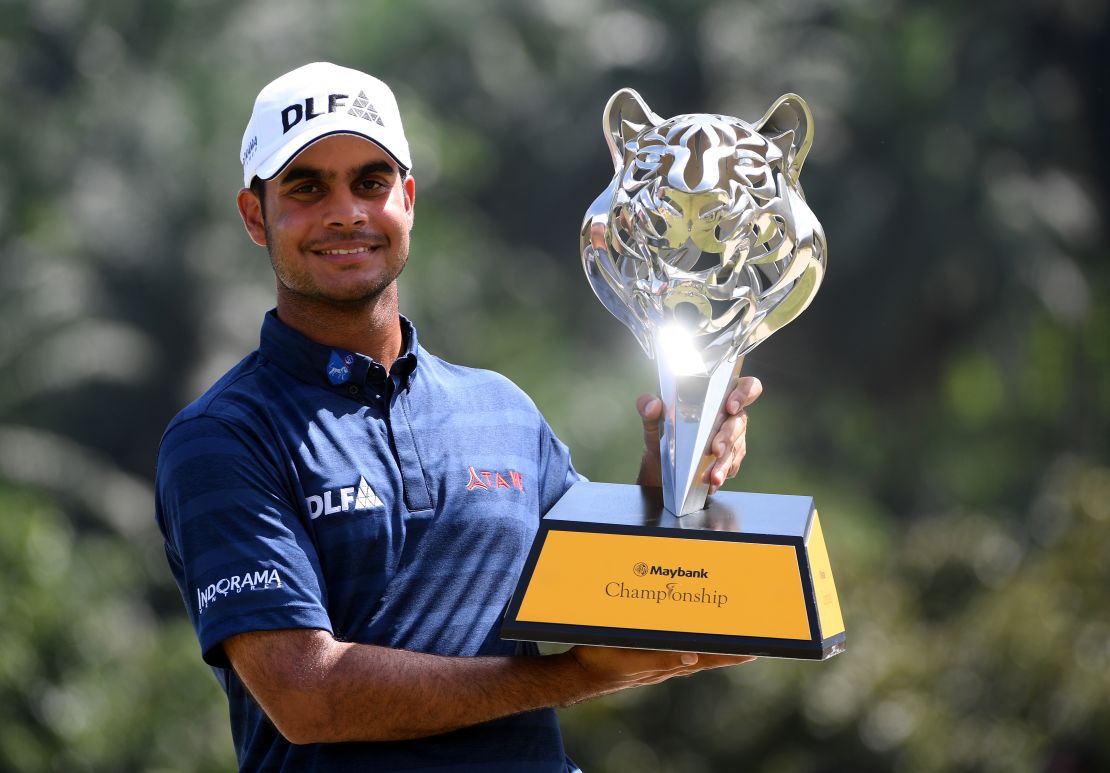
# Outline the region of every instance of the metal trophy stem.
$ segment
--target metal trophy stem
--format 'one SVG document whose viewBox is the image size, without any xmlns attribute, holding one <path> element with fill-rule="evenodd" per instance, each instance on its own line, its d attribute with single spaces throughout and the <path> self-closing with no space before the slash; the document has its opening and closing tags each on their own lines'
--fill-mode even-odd
<svg viewBox="0 0 1110 773">
<path fill-rule="evenodd" d="M 744 356 L 720 362 L 707 374 L 676 374 L 676 364 L 667 356 L 665 347 L 657 345 L 657 362 L 661 397 L 665 405 L 660 445 L 662 467 L 664 505 L 668 511 L 680 516 L 697 512 L 704 507 L 710 485 L 701 478 L 713 462 L 710 444 L 725 417 L 724 403 L 742 368 Z"/>
</svg>

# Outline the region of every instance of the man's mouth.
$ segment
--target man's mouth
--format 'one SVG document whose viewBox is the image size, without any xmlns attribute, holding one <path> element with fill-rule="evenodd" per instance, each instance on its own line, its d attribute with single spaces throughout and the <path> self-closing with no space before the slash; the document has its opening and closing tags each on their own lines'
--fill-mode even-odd
<svg viewBox="0 0 1110 773">
<path fill-rule="evenodd" d="M 369 252 L 372 248 L 369 246 L 361 246 L 356 248 L 344 249 L 335 249 L 315 250 L 318 254 L 327 255 L 349 255 Z"/>
<path fill-rule="evenodd" d="M 367 241 L 353 240 L 319 244 L 315 246 L 309 246 L 307 250 L 322 257 L 365 257 L 373 254 L 376 249 L 385 245 L 384 241 L 376 239 L 371 239 Z"/>
</svg>

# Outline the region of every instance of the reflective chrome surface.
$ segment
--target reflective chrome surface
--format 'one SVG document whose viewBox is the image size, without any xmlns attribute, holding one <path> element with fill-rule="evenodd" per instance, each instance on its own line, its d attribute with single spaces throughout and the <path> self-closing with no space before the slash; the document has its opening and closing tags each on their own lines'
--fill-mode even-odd
<svg viewBox="0 0 1110 773">
<path fill-rule="evenodd" d="M 604 306 L 630 329 L 646 352 L 656 360 L 666 409 L 661 444 L 665 507 L 679 516 L 702 509 L 709 487 L 698 480 L 713 459 L 705 451 L 723 417 L 722 404 L 738 376 L 744 355 L 805 310 L 815 295 L 825 272 L 826 248 L 823 230 L 805 201 L 798 177 L 812 142 L 812 116 L 806 103 L 794 94 L 783 95 L 754 126 L 734 117 L 711 114 L 684 114 L 665 120 L 653 112 L 634 90 L 621 89 L 607 102 L 602 122 L 616 172 L 610 184 L 588 209 L 581 231 L 582 261 L 591 285 Z"/>
</svg>

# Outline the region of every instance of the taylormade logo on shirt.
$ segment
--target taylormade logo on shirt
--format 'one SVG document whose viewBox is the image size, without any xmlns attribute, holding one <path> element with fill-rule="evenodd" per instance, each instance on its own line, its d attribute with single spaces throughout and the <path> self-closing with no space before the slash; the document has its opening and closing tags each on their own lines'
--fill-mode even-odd
<svg viewBox="0 0 1110 773">
<path fill-rule="evenodd" d="M 358 485 L 326 491 L 321 494 L 308 496 L 305 501 L 311 519 L 315 519 L 321 516 L 351 511 L 367 510 L 384 505 L 361 475 Z"/>
</svg>

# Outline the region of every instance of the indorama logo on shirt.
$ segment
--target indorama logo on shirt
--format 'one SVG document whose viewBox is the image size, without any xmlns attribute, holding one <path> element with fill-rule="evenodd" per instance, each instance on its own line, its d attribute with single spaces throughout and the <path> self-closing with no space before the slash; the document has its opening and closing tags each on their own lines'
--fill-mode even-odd
<svg viewBox="0 0 1110 773">
<path fill-rule="evenodd" d="M 309 512 L 310 518 L 315 519 L 323 515 L 330 515 L 342 512 L 367 510 L 384 505 L 364 478 L 360 476 L 358 485 L 326 491 L 321 494 L 308 496 L 305 500 Z"/>
<path fill-rule="evenodd" d="M 276 569 L 263 569 L 256 571 L 249 571 L 220 579 L 204 588 L 197 588 L 198 608 L 198 614 L 203 614 L 208 607 L 212 603 L 219 597 L 225 597 L 232 593 L 238 594 L 246 590 L 255 591 L 281 587 L 282 583 Z"/>
</svg>

